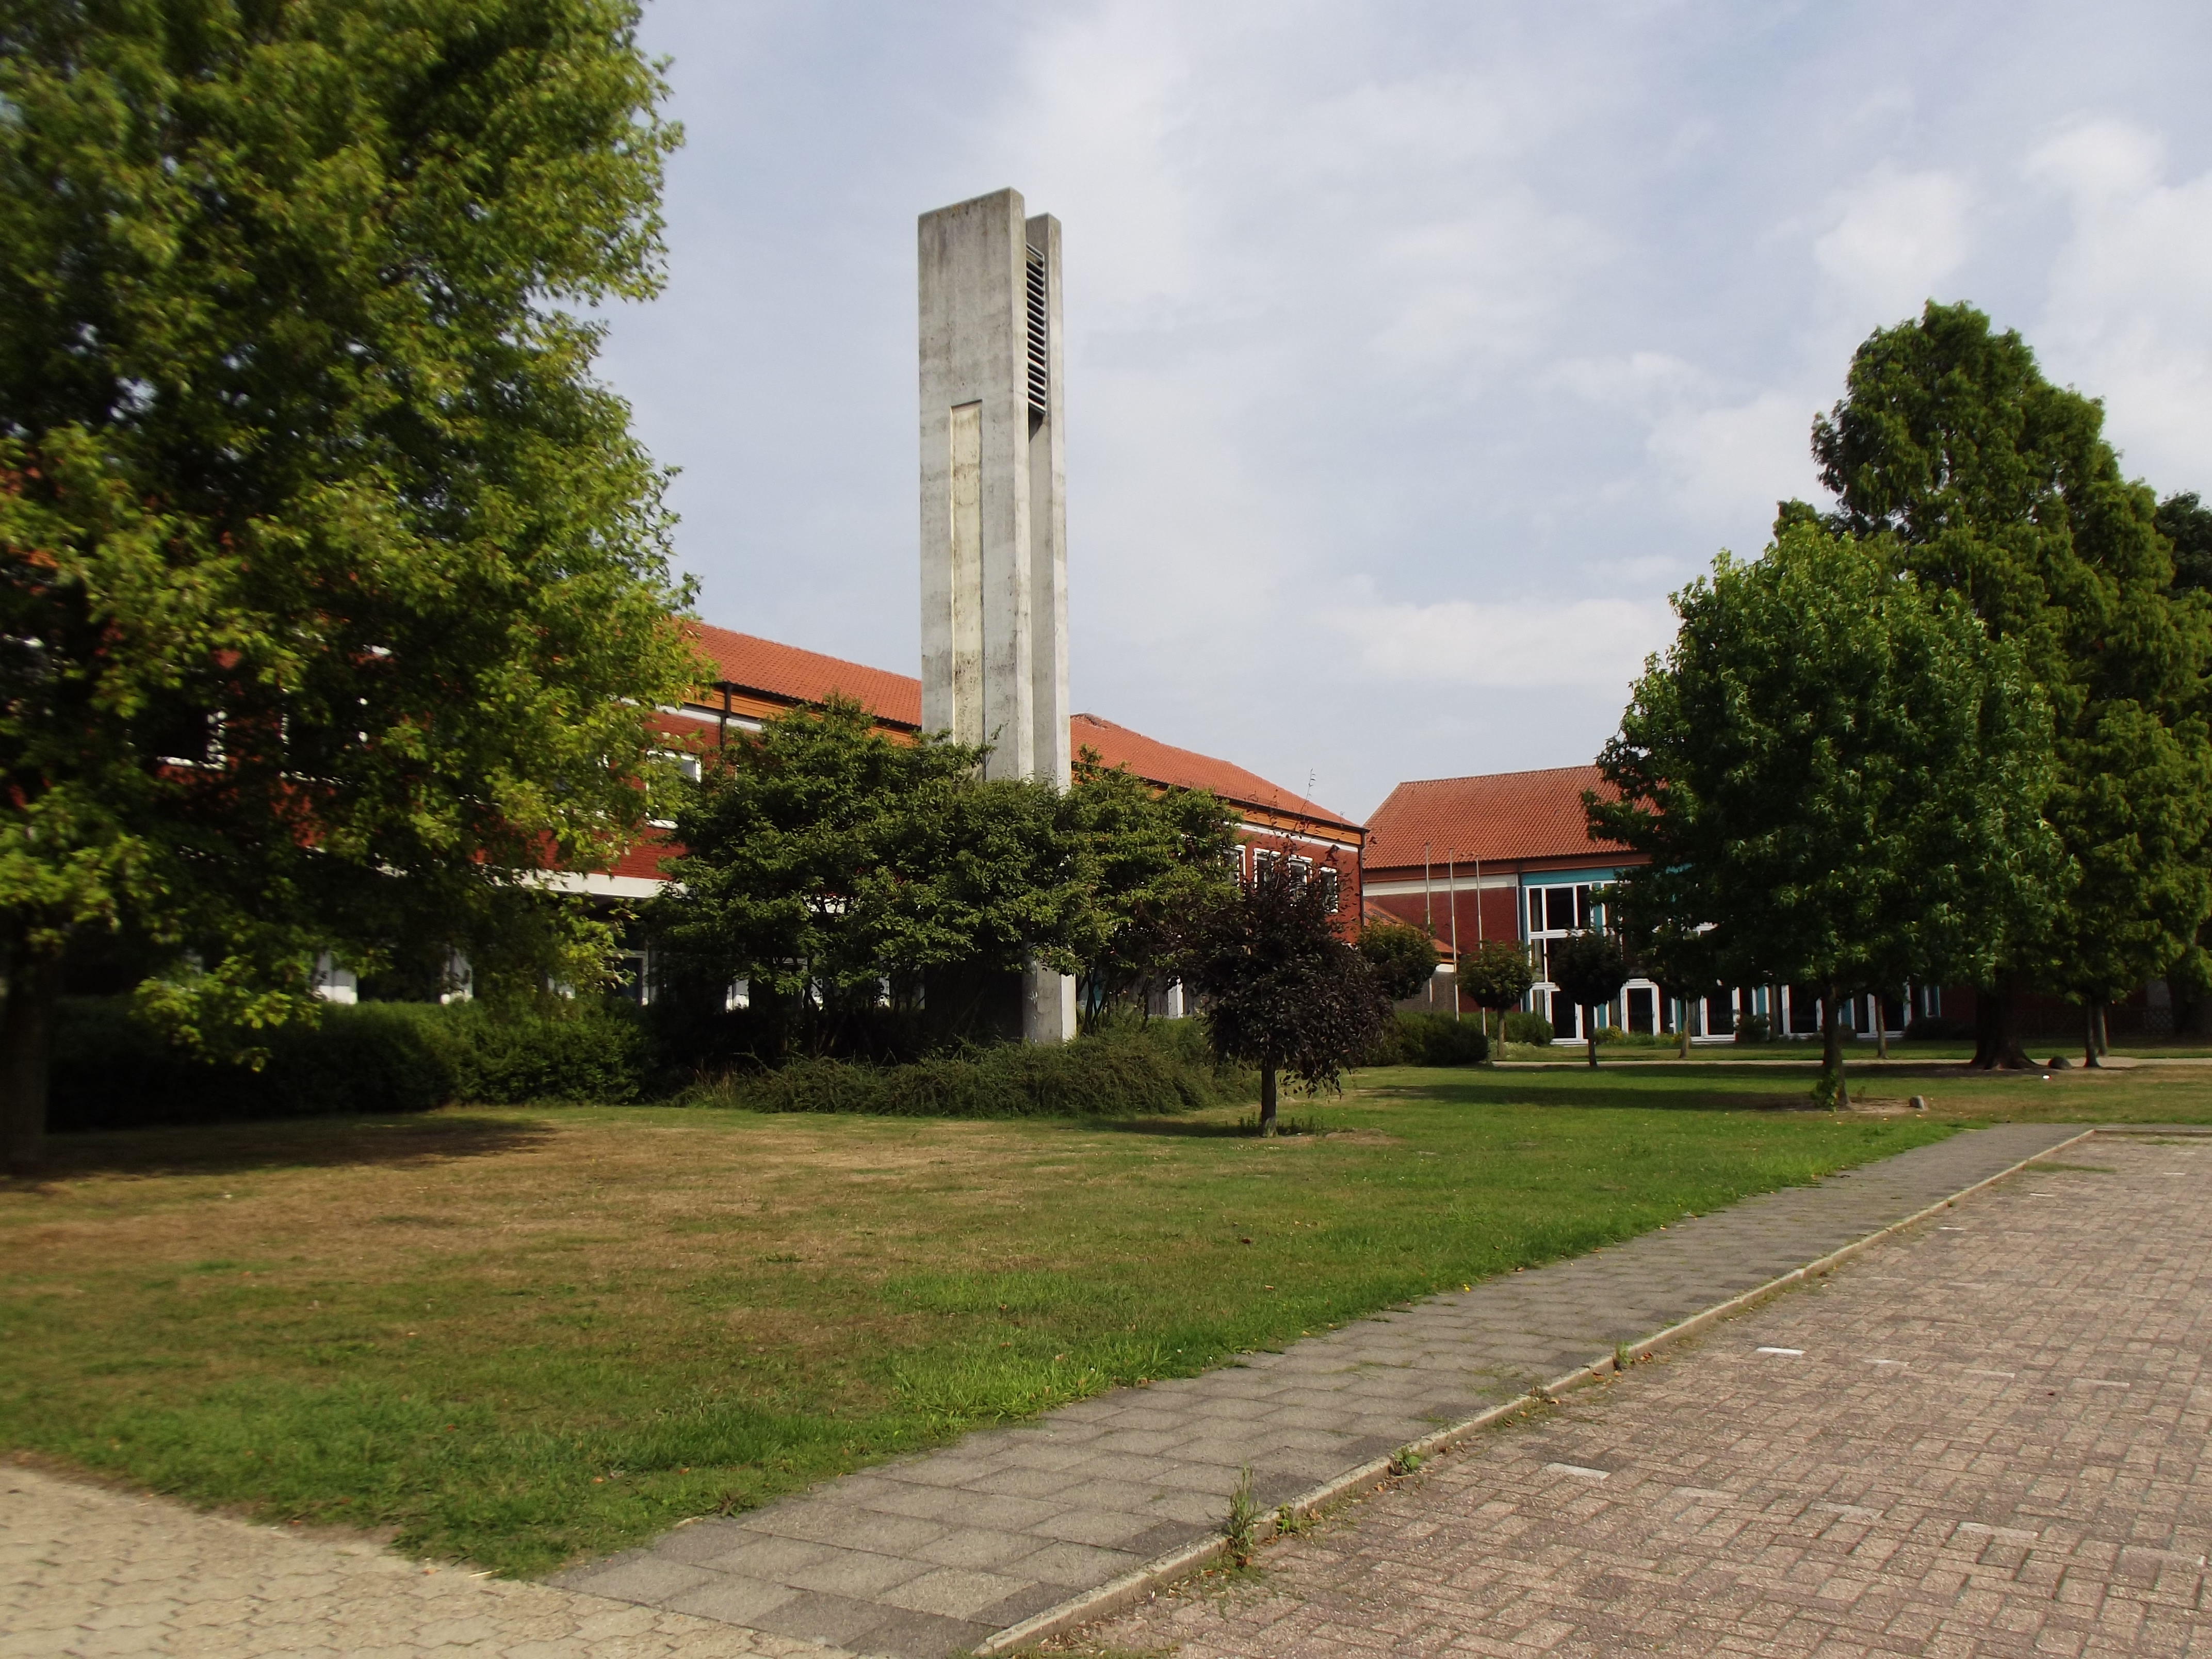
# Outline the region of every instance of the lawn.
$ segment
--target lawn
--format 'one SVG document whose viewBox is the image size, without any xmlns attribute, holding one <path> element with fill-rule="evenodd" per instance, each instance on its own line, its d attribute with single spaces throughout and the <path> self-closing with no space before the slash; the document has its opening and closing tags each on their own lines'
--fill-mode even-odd
<svg viewBox="0 0 2212 1659">
<path fill-rule="evenodd" d="M 1119 1382 L 1190 1372 L 1429 1291 L 1568 1254 L 1949 1133 L 1972 1118 L 2059 1115 L 2212 1118 L 2212 1069 L 1972 1079 L 1898 1075 L 1881 1089 L 1935 1097 L 1930 1115 L 1832 1117 L 1800 1110 L 1800 1080 L 1769 1067 L 1645 1066 L 1607 1072 L 1376 1072 L 1318 1113 L 1322 1132 L 1261 1143 L 1225 1114 L 1119 1125 L 795 1118 L 652 1108 L 493 1110 L 66 1139 L 52 1180 L 0 1189 L 0 1235 L 10 1267 L 0 1306 L 0 1440 L 21 1451 L 265 1519 L 356 1525 L 416 1550 L 522 1574 L 644 1538 L 684 1516 L 748 1506 L 840 1470 Z"/>
</svg>

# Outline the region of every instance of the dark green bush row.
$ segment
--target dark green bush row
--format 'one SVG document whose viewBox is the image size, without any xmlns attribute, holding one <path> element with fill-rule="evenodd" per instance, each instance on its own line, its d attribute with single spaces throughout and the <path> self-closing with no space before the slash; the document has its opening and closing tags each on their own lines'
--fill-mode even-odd
<svg viewBox="0 0 2212 1659">
<path fill-rule="evenodd" d="M 1480 1064 L 1489 1057 L 1489 1044 L 1478 1018 L 1472 1015 L 1456 1020 L 1448 1013 L 1400 1012 L 1388 1021 L 1365 1064 L 1444 1066 Z"/>
<path fill-rule="evenodd" d="M 266 1034 L 264 1066 L 210 1062 L 171 1045 L 137 1018 L 121 999 L 70 999 L 59 1009 L 55 1037 L 50 1128 L 64 1131 L 295 1116 L 422 1111 L 455 1101 L 501 1103 L 547 1100 L 623 1101 L 640 1093 L 647 1048 L 638 1020 L 622 1009 L 581 1006 L 494 1015 L 474 1005 L 368 1004 L 329 1008 L 315 1024 L 281 1026 Z"/>
<path fill-rule="evenodd" d="M 775 1112 L 835 1112 L 893 1115 L 1005 1118 L 1039 1116 L 1123 1117 L 1196 1109 L 1249 1099 L 1255 1084 L 1247 1073 L 1216 1067 L 1194 1021 L 1163 1021 L 1140 1030 L 1111 1030 L 1056 1048 L 1007 1045 L 892 1066 L 830 1059 L 799 1059 L 777 1069 L 700 1084 L 684 1095 L 687 1103 Z"/>
</svg>

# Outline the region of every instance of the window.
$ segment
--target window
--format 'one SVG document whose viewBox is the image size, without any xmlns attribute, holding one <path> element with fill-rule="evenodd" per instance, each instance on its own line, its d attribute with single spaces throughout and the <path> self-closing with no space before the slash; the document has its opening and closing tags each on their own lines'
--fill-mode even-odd
<svg viewBox="0 0 2212 1659">
<path fill-rule="evenodd" d="M 1293 855 L 1288 860 L 1290 884 L 1295 889 L 1303 888 L 1310 878 L 1314 861 L 1309 858 Z"/>
<path fill-rule="evenodd" d="M 1530 888 L 1528 891 L 1528 920 L 1530 934 L 1562 933 L 1589 928 L 1601 922 L 1601 908 L 1592 903 L 1592 887 L 1588 884 Z"/>
<path fill-rule="evenodd" d="M 1316 873 L 1316 878 L 1320 883 L 1327 900 L 1327 908 L 1333 914 L 1340 908 L 1340 878 L 1338 871 L 1333 866 L 1322 866 Z"/>
</svg>

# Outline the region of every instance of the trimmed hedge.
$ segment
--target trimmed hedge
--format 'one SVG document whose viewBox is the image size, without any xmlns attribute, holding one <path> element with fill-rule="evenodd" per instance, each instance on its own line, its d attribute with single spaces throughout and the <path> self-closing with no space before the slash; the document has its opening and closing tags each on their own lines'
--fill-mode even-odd
<svg viewBox="0 0 2212 1659">
<path fill-rule="evenodd" d="M 1455 1020 L 1449 1013 L 1402 1012 L 1395 1013 L 1387 1024 L 1364 1064 L 1445 1066 L 1479 1065 L 1489 1058 L 1489 1042 L 1477 1018 Z"/>
<path fill-rule="evenodd" d="M 177 1048 L 133 1016 L 125 999 L 66 999 L 57 1012 L 49 1128 L 59 1132 L 301 1116 L 419 1112 L 453 1102 L 623 1101 L 637 1097 L 647 1065 L 647 1045 L 637 1019 L 619 1007 L 583 1007 L 495 1016 L 474 1005 L 367 1004 L 330 1007 L 315 1024 L 281 1026 L 266 1033 L 264 1066 L 210 1062 Z"/>
<path fill-rule="evenodd" d="M 1514 1011 L 1504 1014 L 1501 1028 L 1503 1041 L 1538 1045 L 1548 1045 L 1555 1040 L 1554 1028 L 1545 1017 L 1527 1012 Z"/>
<path fill-rule="evenodd" d="M 1055 1047 L 1000 1046 L 894 1066 L 825 1058 L 795 1060 L 771 1072 L 732 1076 L 696 1086 L 683 1097 L 685 1103 L 770 1112 L 812 1112 L 990 1119 L 1030 1117 L 1130 1117 L 1239 1103 L 1250 1097 L 1255 1085 L 1249 1073 L 1216 1066 L 1194 1021 L 1165 1021 L 1141 1029 L 1116 1029 Z"/>
</svg>

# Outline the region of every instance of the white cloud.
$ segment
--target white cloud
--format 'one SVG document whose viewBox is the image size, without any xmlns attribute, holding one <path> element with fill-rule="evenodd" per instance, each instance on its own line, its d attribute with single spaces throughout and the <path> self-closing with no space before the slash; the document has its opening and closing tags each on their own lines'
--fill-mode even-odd
<svg viewBox="0 0 2212 1659">
<path fill-rule="evenodd" d="M 1670 606 L 1658 599 L 1589 598 L 1493 601 L 1447 600 L 1427 605 L 1368 602 L 1345 606 L 1329 617 L 1363 672 L 1387 680 L 1436 685 L 1527 689 L 1572 686 L 1625 688 L 1641 670 L 1647 655 L 1663 647 L 1675 630 Z"/>
<path fill-rule="evenodd" d="M 2100 121 L 2073 125 L 2034 151 L 2027 165 L 2029 177 L 2065 195 L 2073 212 L 2072 234 L 2057 253 L 2036 342 L 2051 374 L 2105 399 L 2110 434 L 2126 453 L 2129 471 L 2148 477 L 2161 489 L 2212 489 L 2212 173 L 2178 185 L 2163 182 L 2163 149 L 2154 136 L 2125 122 Z"/>
<path fill-rule="evenodd" d="M 1834 224 L 1814 243 L 1814 260 L 1856 324 L 1881 325 L 1917 313 L 1924 301 L 1965 263 L 1970 250 L 1968 187 L 1957 175 L 1943 171 L 1899 173 L 1885 167 L 1868 173 L 1843 195 Z"/>
<path fill-rule="evenodd" d="M 1676 501 L 1687 514 L 1703 523 L 1733 527 L 1740 535 L 1754 527 L 1762 544 L 1777 501 L 1789 495 L 1810 496 L 1817 487 L 1817 477 L 1809 453 L 1809 435 L 1816 405 L 1812 398 L 1772 389 L 1738 404 L 1679 409 L 1657 421 L 1647 444 L 1672 481 Z"/>
</svg>

